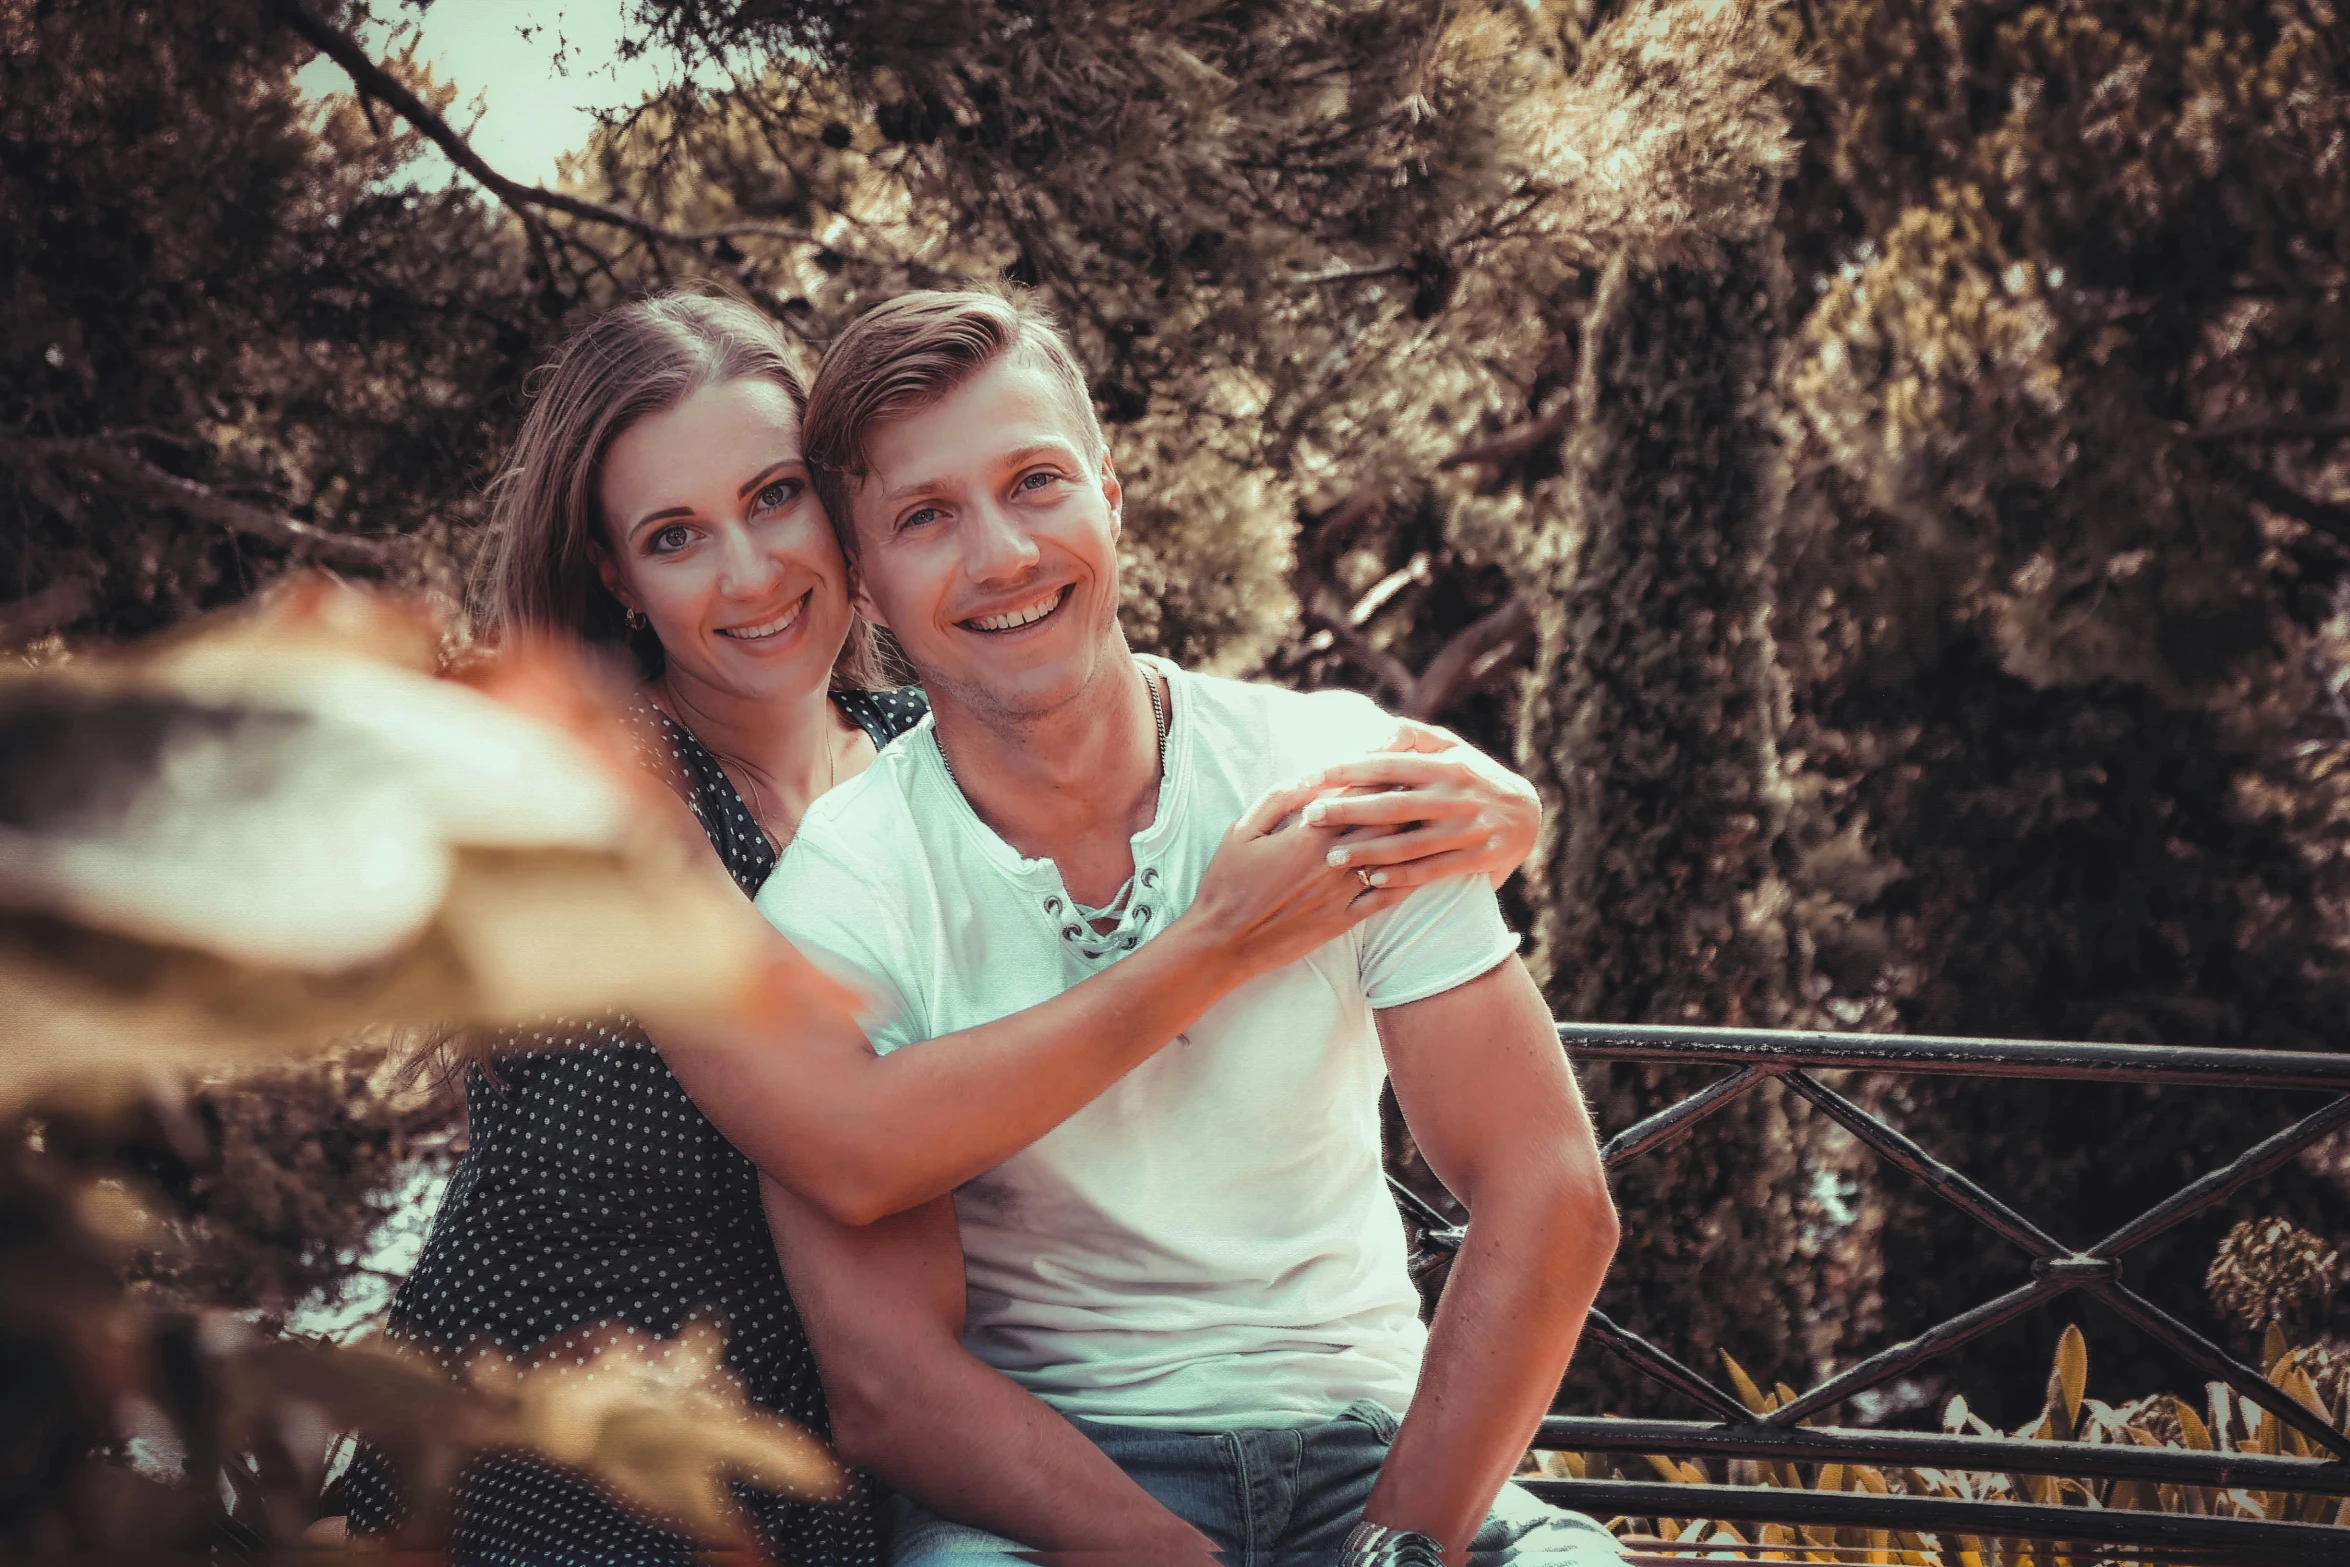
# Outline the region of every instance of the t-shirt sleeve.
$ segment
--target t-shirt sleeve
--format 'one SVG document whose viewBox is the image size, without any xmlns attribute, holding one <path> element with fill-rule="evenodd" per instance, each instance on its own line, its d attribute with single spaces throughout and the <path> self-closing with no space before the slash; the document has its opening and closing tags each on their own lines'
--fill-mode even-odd
<svg viewBox="0 0 2350 1567">
<path fill-rule="evenodd" d="M 1398 1006 L 1436 995 L 1476 979 L 1516 952 L 1519 940 L 1503 919 L 1495 893 L 1483 876 L 1463 875 L 1421 887 L 1401 903 L 1367 919 L 1361 928 L 1360 971 L 1364 992 L 1374 1009 Z"/>
<path fill-rule="evenodd" d="M 909 977 L 903 973 L 904 955 L 915 950 L 898 917 L 876 893 L 875 879 L 803 838 L 789 844 L 755 900 L 759 911 L 812 962 L 868 998 L 861 1017 L 870 1044 L 881 1055 L 927 1037 Z"/>
</svg>

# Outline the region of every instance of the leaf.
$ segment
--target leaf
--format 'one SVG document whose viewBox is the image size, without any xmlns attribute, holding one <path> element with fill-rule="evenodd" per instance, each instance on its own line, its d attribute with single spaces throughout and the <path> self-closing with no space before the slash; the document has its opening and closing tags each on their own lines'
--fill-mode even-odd
<svg viewBox="0 0 2350 1567">
<path fill-rule="evenodd" d="M 1718 1351 L 1741 1400 L 1749 1410 L 1757 1414 L 1768 1414 L 1776 1404 L 1763 1393 L 1736 1359 L 1725 1348 Z"/>
<path fill-rule="evenodd" d="M 2211 1434 L 2196 1411 L 2183 1400 L 2174 1398 L 2172 1402 L 2182 1429 L 2182 1439 L 2188 1447 L 2207 1452 L 2216 1450 Z M 2149 1445 L 2162 1445 L 2157 1441 Z"/>
<path fill-rule="evenodd" d="M 2331 1424 L 2332 1417 L 2310 1374 L 2299 1365 L 2294 1365 L 2280 1381 L 2280 1386 L 2321 1420 Z"/>
<path fill-rule="evenodd" d="M 2068 1323 L 2060 1337 L 2055 1356 L 2053 1379 L 2062 1402 L 2068 1429 L 2076 1422 L 2085 1392 L 2087 1373 L 2087 1356 L 2085 1339 L 2077 1325 Z"/>
<path fill-rule="evenodd" d="M 1963 1395 L 1954 1394 L 1946 1405 L 1942 1421 L 1943 1430 L 1948 1433 L 1957 1433 L 1964 1427 L 1969 1416 L 1969 1407 Z"/>
<path fill-rule="evenodd" d="M 152 1074 L 308 1051 L 364 1025 L 505 1023 L 607 1012 L 753 1023 L 854 1015 L 856 999 L 788 949 L 716 866 L 674 800 L 622 755 L 615 714 L 590 721 L 500 699 L 506 694 L 596 683 L 578 667 L 524 669 L 524 650 L 485 664 L 486 690 L 428 676 L 386 653 L 364 617 L 246 617 L 204 628 L 153 656 L 81 661 L 0 680 L 0 775 L 28 754 L 18 740 L 39 733 L 46 803 L 0 827 L 0 991 L 9 997 L 10 1050 L 0 1053 L 0 1107 L 63 1090 L 81 1100 L 146 1085 Z M 117 816 L 78 815 L 71 802 L 92 795 L 126 802 Z"/>
<path fill-rule="evenodd" d="M 2272 1320 L 2265 1330 L 2263 1344 L 2263 1362 L 2270 1381 L 2280 1381 L 2285 1364 L 2293 1352 L 2280 1322 Z"/>
</svg>

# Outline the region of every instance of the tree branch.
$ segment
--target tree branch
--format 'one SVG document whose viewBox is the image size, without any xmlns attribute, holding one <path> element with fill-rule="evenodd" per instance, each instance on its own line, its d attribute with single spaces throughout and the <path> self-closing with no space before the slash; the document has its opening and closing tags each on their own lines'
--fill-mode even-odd
<svg viewBox="0 0 2350 1567">
<path fill-rule="evenodd" d="M 699 261 L 724 267 L 761 307 L 795 333 L 800 331 L 768 289 L 753 279 L 745 268 L 704 255 L 704 247 L 738 237 L 767 237 L 822 247 L 869 266 L 887 263 L 831 244 L 806 231 L 770 223 L 738 223 L 700 230 L 671 229 L 623 208 L 513 180 L 496 171 L 445 118 L 374 60 L 355 38 L 310 13 L 296 0 L 280 0 L 279 11 L 287 27 L 337 64 L 352 81 L 362 102 L 380 99 L 521 219 L 534 250 L 545 264 L 540 211 L 557 212 L 578 220 L 621 229 L 654 246 L 691 251 Z"/>
<path fill-rule="evenodd" d="M 2215 475 L 2245 492 L 2252 499 L 2274 511 L 2296 519 L 2344 543 L 2350 543 L 2350 506 L 2320 500 L 2293 488 L 2261 466 L 2225 451 L 2211 453 L 2209 463 Z"/>
<path fill-rule="evenodd" d="M 1405 274 L 1413 269 L 1409 262 L 1398 262 L 1352 267 L 1338 267 L 1316 273 L 1300 273 L 1287 276 L 1280 280 L 1289 286 L 1308 287 L 1341 282 L 1368 280 Z"/>
<path fill-rule="evenodd" d="M 2277 416 L 2224 422 L 2199 428 L 2182 424 L 2174 427 L 2181 438 L 2200 443 L 2324 440 L 2350 436 L 2350 416 Z"/>
<path fill-rule="evenodd" d="M 1411 670 L 1400 659 L 1375 645 L 1343 616 L 1334 616 L 1306 602 L 1303 607 L 1304 619 L 1317 629 L 1328 633 L 1337 649 L 1371 676 L 1383 694 L 1400 707 L 1409 709 L 1417 681 Z"/>
<path fill-rule="evenodd" d="M 44 470 L 57 464 L 101 480 L 120 492 L 152 504 L 171 508 L 239 535 L 349 565 L 378 567 L 390 557 L 386 546 L 377 540 L 330 532 L 239 500 L 155 466 L 133 450 L 98 437 L 28 437 L 0 434 L 0 461 L 23 475 L 38 497 L 43 495 Z"/>
<path fill-rule="evenodd" d="M 585 220 L 624 228 L 650 239 L 679 242 L 681 238 L 622 209 L 515 181 L 496 172 L 447 121 L 397 78 L 377 64 L 355 38 L 312 15 L 294 0 L 285 0 L 279 9 L 286 26 L 335 62 L 350 77 L 362 99 L 382 101 L 448 156 L 452 162 L 513 209 L 544 208 Z"/>
<path fill-rule="evenodd" d="M 1439 472 L 1475 464 L 1500 464 L 1516 459 L 1564 433 L 1573 420 L 1570 399 L 1548 415 L 1510 428 L 1488 439 L 1461 447 L 1437 462 Z"/>
<path fill-rule="evenodd" d="M 1433 657 L 1415 681 L 1403 705 L 1405 716 L 1433 720 L 1468 690 L 1475 676 L 1490 671 L 1489 655 L 1504 654 L 1532 637 L 1533 619 L 1530 608 L 1522 598 L 1513 594 L 1506 602 L 1454 636 Z"/>
</svg>

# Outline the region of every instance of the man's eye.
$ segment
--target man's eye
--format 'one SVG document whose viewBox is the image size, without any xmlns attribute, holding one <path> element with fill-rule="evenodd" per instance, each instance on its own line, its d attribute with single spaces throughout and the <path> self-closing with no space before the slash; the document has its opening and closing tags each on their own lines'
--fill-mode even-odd
<svg viewBox="0 0 2350 1567">
<path fill-rule="evenodd" d="M 774 510 L 789 505 L 800 493 L 801 486 L 797 480 L 785 479 L 774 481 L 760 489 L 754 498 L 761 509 Z"/>
<path fill-rule="evenodd" d="M 899 525 L 901 529 L 922 525 L 943 515 L 938 508 L 922 507 L 908 514 L 902 519 Z"/>
<path fill-rule="evenodd" d="M 1058 480 L 1061 476 L 1050 470 L 1037 470 L 1022 477 L 1018 482 L 1017 488 L 1022 491 L 1035 491 Z"/>
</svg>

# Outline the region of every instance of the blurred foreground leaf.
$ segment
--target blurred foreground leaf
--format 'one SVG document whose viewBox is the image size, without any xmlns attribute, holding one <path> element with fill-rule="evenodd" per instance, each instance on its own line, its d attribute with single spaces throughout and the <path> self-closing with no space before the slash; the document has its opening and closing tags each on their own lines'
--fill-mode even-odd
<svg viewBox="0 0 2350 1567">
<path fill-rule="evenodd" d="M 70 663 L 0 682 L 0 1004 L 12 1025 L 0 1062 L 0 1109 L 43 1091 L 117 1092 L 161 1068 L 270 1056 L 369 1024 L 494 1024 L 610 1011 L 768 1021 L 846 1005 L 846 997 L 777 939 L 712 862 L 676 804 L 624 755 L 598 672 L 554 647 L 513 648 L 452 681 L 422 668 L 437 638 L 419 615 L 348 590 L 304 583 L 261 612 L 222 620 L 151 653 Z"/>
</svg>

